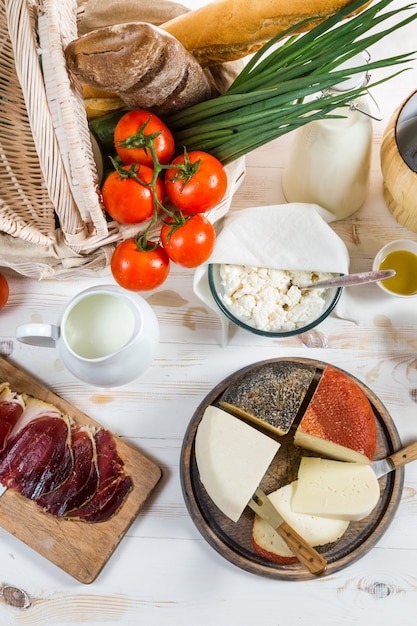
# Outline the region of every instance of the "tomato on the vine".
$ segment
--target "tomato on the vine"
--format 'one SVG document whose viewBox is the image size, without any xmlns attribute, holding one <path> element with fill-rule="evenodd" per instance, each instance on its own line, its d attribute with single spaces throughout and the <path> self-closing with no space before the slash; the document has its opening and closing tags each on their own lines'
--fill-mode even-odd
<svg viewBox="0 0 417 626">
<path fill-rule="evenodd" d="M 4 307 L 8 300 L 9 294 L 9 287 L 8 282 L 4 275 L 0 273 L 0 310 Z"/>
<path fill-rule="evenodd" d="M 152 167 L 154 163 L 150 149 L 147 146 L 147 142 L 151 141 L 154 147 L 155 153 L 159 163 L 164 164 L 168 163 L 174 154 L 175 150 L 175 144 L 173 136 L 171 132 L 165 124 L 155 115 L 145 110 L 131 110 L 123 116 L 116 125 L 114 133 L 114 143 L 117 154 L 125 164 L 134 163 L 141 163 Z"/>
<path fill-rule="evenodd" d="M 146 291 L 151 290 L 161 285 L 166 279 L 169 273 L 170 265 L 169 257 L 163 247 L 153 242 L 148 242 L 148 249 L 141 249 L 136 239 L 128 239 L 119 244 L 113 253 L 110 266 L 113 277 L 120 286 L 126 289 L 134 291 Z"/>
<path fill-rule="evenodd" d="M 200 151 L 191 151 L 175 158 L 170 165 L 181 165 L 185 168 L 171 168 L 166 171 L 164 181 L 167 195 L 173 204 L 185 215 L 204 213 L 214 208 L 223 198 L 227 189 L 227 174 L 221 162 L 210 154 Z"/>
<path fill-rule="evenodd" d="M 194 268 L 208 260 L 214 248 L 216 237 L 214 228 L 210 221 L 204 216 L 198 214 L 189 217 L 185 217 L 183 223 L 179 225 L 175 224 L 175 219 L 169 218 L 164 224 L 161 229 L 161 242 L 169 257 L 173 262 L 184 267 L 190 268 Z"/>
<path fill-rule="evenodd" d="M 111 218 L 125 224 L 140 223 L 154 216 L 154 195 L 152 190 L 149 186 L 153 178 L 154 171 L 146 165 L 137 164 L 125 165 L 118 170 L 117 169 L 107 177 L 102 187 L 102 197 L 105 208 Z M 156 193 L 158 201 L 162 203 L 165 196 L 163 181 L 158 177 L 155 183 Z M 122 174 L 126 170 L 126 177 Z M 129 173 L 133 171 L 133 177 Z"/>
</svg>

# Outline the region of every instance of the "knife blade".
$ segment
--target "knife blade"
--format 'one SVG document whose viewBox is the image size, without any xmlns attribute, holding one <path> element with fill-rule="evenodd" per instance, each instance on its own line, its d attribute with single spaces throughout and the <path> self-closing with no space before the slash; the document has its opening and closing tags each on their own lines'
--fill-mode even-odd
<svg viewBox="0 0 417 626">
<path fill-rule="evenodd" d="M 311 573 L 317 576 L 323 575 L 327 567 L 327 563 L 323 556 L 319 553 L 284 520 L 262 489 L 258 487 L 248 505 L 252 510 L 273 527 L 276 532 L 280 535 L 302 563 L 306 566 Z"/>
<path fill-rule="evenodd" d="M 8 488 L 0 483 L 0 497 L 2 496 L 7 489 Z"/>
<path fill-rule="evenodd" d="M 377 478 L 379 478 L 396 469 L 412 461 L 417 460 L 417 442 L 415 442 L 405 447 L 383 459 L 371 462 L 371 466 Z"/>
</svg>

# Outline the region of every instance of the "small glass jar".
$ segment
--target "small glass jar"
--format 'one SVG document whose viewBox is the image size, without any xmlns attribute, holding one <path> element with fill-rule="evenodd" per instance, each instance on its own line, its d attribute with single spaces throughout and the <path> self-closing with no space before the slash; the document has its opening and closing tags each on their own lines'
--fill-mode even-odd
<svg viewBox="0 0 417 626">
<path fill-rule="evenodd" d="M 348 107 L 337 109 L 331 113 L 344 116 L 336 119 L 325 119 L 312 121 L 295 131 L 293 146 L 282 179 L 282 188 L 287 202 L 303 202 L 317 204 L 334 214 L 337 220 L 346 218 L 358 210 L 365 200 L 369 189 L 369 185 L 373 130 L 372 119 L 381 119 L 371 114 L 373 106 L 370 94 L 368 92 Z M 356 75 L 332 88 L 333 92 L 349 91 L 365 85 L 369 82 L 369 75 L 365 72 Z M 360 59 L 354 58 L 350 63 L 350 67 L 364 65 L 364 58 Z"/>
</svg>

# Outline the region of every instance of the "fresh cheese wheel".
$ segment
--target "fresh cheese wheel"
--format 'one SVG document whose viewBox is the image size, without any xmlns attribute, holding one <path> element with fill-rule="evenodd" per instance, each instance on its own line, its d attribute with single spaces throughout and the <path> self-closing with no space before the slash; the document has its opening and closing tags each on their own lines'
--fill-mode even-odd
<svg viewBox="0 0 417 626">
<path fill-rule="evenodd" d="M 278 435 L 284 435 L 288 433 L 296 417 L 302 402 L 308 390 L 316 371 L 315 366 L 291 361 L 278 361 L 260 365 L 245 373 L 227 388 L 220 399 L 220 404 L 226 408 L 230 407 L 233 412 Z"/>
<path fill-rule="evenodd" d="M 314 547 L 321 546 L 335 542 L 341 538 L 349 526 L 349 521 L 341 519 L 333 519 L 307 514 L 294 512 L 291 507 L 292 497 L 296 488 L 297 480 L 269 494 L 268 497 L 286 522 L 300 535 Z M 252 545 L 257 553 L 271 561 L 282 564 L 288 564 L 298 562 L 297 558 L 280 535 L 263 519 L 256 515 L 254 521 L 252 532 Z"/>
<path fill-rule="evenodd" d="M 298 476 L 291 503 L 292 510 L 296 512 L 357 521 L 367 517 L 375 507 L 380 497 L 380 487 L 375 474 L 370 465 L 337 461 L 313 457 L 303 457 L 300 463 Z"/>
<path fill-rule="evenodd" d="M 195 440 L 195 456 L 201 482 L 212 500 L 221 511 L 233 521 L 237 522 L 263 477 L 280 446 L 278 442 L 237 418 L 217 407 L 209 405 L 206 409 L 197 429 Z"/>
<path fill-rule="evenodd" d="M 329 365 L 324 370 L 316 390 L 295 433 L 294 444 L 300 447 L 311 450 L 323 456 L 334 459 L 362 463 L 369 463 L 375 454 L 377 435 L 375 417 L 370 403 L 366 396 L 356 382 L 343 372 Z"/>
</svg>

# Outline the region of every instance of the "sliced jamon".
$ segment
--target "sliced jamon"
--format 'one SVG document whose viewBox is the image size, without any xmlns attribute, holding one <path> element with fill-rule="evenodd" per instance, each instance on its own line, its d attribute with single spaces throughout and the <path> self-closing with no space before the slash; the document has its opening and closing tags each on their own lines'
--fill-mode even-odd
<svg viewBox="0 0 417 626">
<path fill-rule="evenodd" d="M 11 391 L 8 383 L 0 383 L 0 483 L 37 502 L 45 511 L 58 517 L 97 523 L 109 519 L 122 505 L 133 484 L 131 478 L 126 475 L 123 462 L 117 452 L 115 440 L 110 432 L 104 429 L 93 430 L 87 427 L 75 427 L 70 417 L 64 414 L 55 406 L 26 394 L 19 395 Z"/>
<path fill-rule="evenodd" d="M 32 420 L 10 439 L 0 461 L 0 483 L 19 492 L 25 497 L 36 500 L 45 494 L 59 487 L 69 478 L 73 467 L 73 457 L 71 443 L 71 425 L 68 416 L 52 417 L 47 416 L 37 418 Z"/>
<path fill-rule="evenodd" d="M 10 384 L 6 382 L 0 384 L 0 454 L 2 453 L 6 446 L 10 434 L 24 411 L 25 405 L 22 396 L 10 390 Z"/>
<path fill-rule="evenodd" d="M 109 482 L 104 486 L 100 487 L 95 497 L 85 506 L 76 511 L 69 512 L 66 517 L 86 522 L 95 523 L 105 521 L 109 519 L 119 510 L 128 494 L 132 488 L 133 484 L 130 476 L 124 475 L 113 481 Z"/>
<path fill-rule="evenodd" d="M 98 488 L 99 480 L 95 440 L 92 431 L 86 428 L 81 428 L 72 431 L 72 447 L 74 459 L 74 463 L 72 473 L 68 479 L 64 484 L 48 494 L 43 496 L 37 500 L 37 504 L 41 506 L 45 511 L 56 516 L 61 517 L 70 511 L 81 507 L 91 500 Z"/>
<path fill-rule="evenodd" d="M 24 411 L 19 419 L 16 423 L 10 435 L 14 437 L 30 422 L 39 417 L 61 417 L 62 413 L 56 406 L 34 397 L 26 394 L 22 394 L 22 399 L 25 405 Z"/>
<path fill-rule="evenodd" d="M 124 472 L 124 464 L 118 454 L 115 441 L 111 433 L 105 429 L 99 429 L 95 435 L 99 475 L 99 486 L 94 496 L 88 503 L 76 510 L 68 512 L 65 517 L 81 520 L 87 522 L 98 522 L 105 521 L 114 515 L 120 508 L 133 485 L 131 478 Z"/>
</svg>

